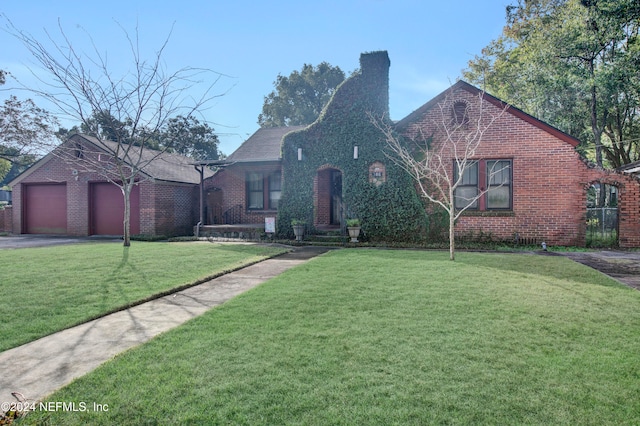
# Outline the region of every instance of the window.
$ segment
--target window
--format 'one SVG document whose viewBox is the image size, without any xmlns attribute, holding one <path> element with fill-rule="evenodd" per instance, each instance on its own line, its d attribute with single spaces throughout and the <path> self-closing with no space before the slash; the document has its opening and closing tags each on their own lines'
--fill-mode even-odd
<svg viewBox="0 0 640 426">
<path fill-rule="evenodd" d="M 270 173 L 258 173 L 254 172 L 248 173 L 246 177 L 247 199 L 247 208 L 251 210 L 265 210 L 265 205 L 269 209 L 277 209 L 281 195 L 281 172 L 278 171 Z"/>
<path fill-rule="evenodd" d="M 463 172 L 462 180 L 461 181 L 455 192 L 455 205 L 456 209 L 461 209 L 470 204 L 469 208 L 476 209 L 478 206 L 478 200 L 474 200 L 478 193 L 478 168 L 479 163 L 475 162 L 468 166 Z M 457 166 L 453 165 L 456 170 L 455 178 L 457 181 Z"/>
<path fill-rule="evenodd" d="M 511 209 L 511 162 L 508 160 L 493 160 L 486 162 L 487 178 L 488 182 L 486 198 L 486 209 Z"/>
<path fill-rule="evenodd" d="M 479 160 L 471 163 L 464 171 L 462 179 L 454 194 L 455 198 L 455 205 L 456 209 L 461 209 L 467 207 L 474 210 L 510 210 L 512 207 L 512 160 Z M 456 180 L 458 172 L 454 162 L 455 176 Z M 480 197 L 476 197 L 482 192 L 485 192 Z"/>
<path fill-rule="evenodd" d="M 464 101 L 455 101 L 452 107 L 452 119 L 454 124 L 459 125 L 464 125 L 468 124 L 469 120 L 469 108 L 468 104 Z"/>
<path fill-rule="evenodd" d="M 249 173 L 247 179 L 247 209 L 264 209 L 264 202 L 263 175 L 260 173 Z"/>
<path fill-rule="evenodd" d="M 281 196 L 281 173 L 280 171 L 269 174 L 269 209 L 278 209 L 279 200 Z"/>
</svg>

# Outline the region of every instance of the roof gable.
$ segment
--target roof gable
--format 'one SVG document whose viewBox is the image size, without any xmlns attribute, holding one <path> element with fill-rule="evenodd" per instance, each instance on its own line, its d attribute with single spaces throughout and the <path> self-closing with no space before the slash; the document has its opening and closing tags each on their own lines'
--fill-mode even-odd
<svg viewBox="0 0 640 426">
<path fill-rule="evenodd" d="M 572 136 L 554 127 L 495 97 L 462 80 L 458 80 L 455 84 L 426 103 L 422 106 L 411 113 L 406 117 L 396 123 L 396 129 L 401 132 L 405 130 L 414 122 L 418 120 L 428 111 L 446 97 L 447 93 L 460 89 L 464 90 L 475 95 L 483 94 L 483 99 L 500 108 L 506 108 L 506 112 L 542 130 L 575 147 L 581 142 Z"/>
<path fill-rule="evenodd" d="M 254 162 L 277 161 L 281 161 L 281 146 L 283 137 L 287 134 L 304 128 L 308 126 L 290 126 L 286 127 L 260 128 L 252 135 L 237 149 L 227 158 L 227 162 Z"/>
<path fill-rule="evenodd" d="M 129 157 L 135 158 L 139 155 L 141 158 L 140 164 L 144 165 L 140 172 L 145 176 L 156 180 L 181 183 L 198 184 L 200 181 L 200 176 L 198 171 L 194 167 L 192 159 L 178 154 L 163 152 L 146 148 L 142 149 L 136 146 L 128 147 Z M 69 138 L 65 144 L 70 143 L 88 143 L 95 147 L 97 151 L 100 151 L 111 155 L 118 152 L 118 144 L 112 141 L 100 140 L 94 137 L 82 134 L 75 134 Z M 9 185 L 15 185 L 48 162 L 57 157 L 54 150 L 38 161 L 28 169 L 13 180 Z M 205 178 L 214 174 L 211 170 L 205 169 Z M 118 156 L 127 163 L 126 159 L 124 155 Z"/>
</svg>

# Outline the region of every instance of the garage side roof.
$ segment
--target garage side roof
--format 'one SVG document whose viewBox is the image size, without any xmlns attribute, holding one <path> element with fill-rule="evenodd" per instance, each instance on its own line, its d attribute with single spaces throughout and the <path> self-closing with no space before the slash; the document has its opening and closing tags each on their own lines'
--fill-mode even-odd
<svg viewBox="0 0 640 426">
<path fill-rule="evenodd" d="M 199 184 L 200 180 L 199 172 L 194 168 L 193 159 L 174 153 L 170 153 L 134 146 L 125 145 L 127 151 L 119 149 L 116 142 L 101 140 L 91 136 L 82 134 L 75 134 L 66 143 L 84 144 L 88 143 L 94 146 L 97 152 L 103 152 L 110 155 L 118 154 L 118 157 L 126 163 L 131 164 L 127 159 L 135 159 L 141 167 L 142 173 L 149 178 L 162 181 L 193 184 Z M 10 184 L 12 186 L 18 183 L 40 167 L 52 159 L 57 157 L 55 151 L 48 154 L 14 179 Z M 203 174 L 206 179 L 214 173 L 206 167 Z M 140 161 L 137 161 L 139 155 Z"/>
</svg>

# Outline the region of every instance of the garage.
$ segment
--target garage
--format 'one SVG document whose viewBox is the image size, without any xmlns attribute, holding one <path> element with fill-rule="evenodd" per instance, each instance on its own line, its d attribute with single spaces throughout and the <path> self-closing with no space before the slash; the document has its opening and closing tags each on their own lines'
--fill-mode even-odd
<svg viewBox="0 0 640 426">
<path fill-rule="evenodd" d="M 24 185 L 25 203 L 23 213 L 24 217 L 23 226 L 23 232 L 29 234 L 66 234 L 67 230 L 67 190 L 65 182 L 56 184 L 41 183 L 39 184 L 28 184 Z"/>
<path fill-rule="evenodd" d="M 121 189 L 116 185 L 106 182 L 95 182 L 90 184 L 90 235 L 123 235 L 124 201 Z M 131 208 L 130 233 L 133 235 L 140 233 L 140 195 L 139 186 L 134 186 L 130 196 Z"/>
</svg>

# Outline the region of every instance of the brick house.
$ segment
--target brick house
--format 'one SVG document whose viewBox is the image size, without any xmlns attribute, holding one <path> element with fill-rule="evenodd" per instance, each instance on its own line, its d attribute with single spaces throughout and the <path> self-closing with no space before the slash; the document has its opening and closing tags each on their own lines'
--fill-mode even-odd
<svg viewBox="0 0 640 426">
<path fill-rule="evenodd" d="M 434 141 L 441 140 L 433 123 L 438 120 L 439 108 L 435 108 L 446 96 L 453 97 L 453 105 L 459 103 L 473 111 L 480 103 L 498 118 L 484 135 L 481 143 L 473 159 L 478 161 L 469 171 L 470 177 L 464 190 L 481 191 L 488 183 L 486 177 L 488 169 L 496 164 L 504 165 L 505 171 L 500 192 L 505 196 L 498 200 L 490 200 L 490 191 L 461 216 L 456 226 L 456 233 L 461 236 L 482 233 L 498 240 L 521 240 L 527 242 L 545 242 L 552 245 L 568 245 L 583 246 L 585 243 L 587 192 L 593 183 L 611 185 L 618 189 L 619 243 L 621 247 L 640 247 L 640 188 L 638 180 L 626 174 L 610 170 L 602 170 L 586 162 L 575 149 L 578 140 L 500 100 L 463 81 L 460 81 L 397 123 L 396 129 L 410 139 L 420 134 L 435 135 Z M 451 156 L 452 171 L 454 157 Z"/>
<path fill-rule="evenodd" d="M 403 203 L 405 197 L 390 198 L 398 189 L 384 192 L 395 172 L 380 138 L 366 123 L 372 110 L 380 116 L 388 115 L 388 58 L 385 51 L 361 55 L 361 72 L 348 79 L 340 86 L 318 120 L 308 127 L 260 129 L 229 157 L 228 165 L 206 181 L 209 224 L 239 224 L 263 226 L 265 217 L 278 216 L 279 234 L 284 234 L 293 213 L 306 219 L 311 230 L 343 225 L 351 208 L 363 221 L 363 228 L 373 236 L 379 227 L 367 230 L 367 225 L 393 209 L 394 203 Z M 500 164 L 504 169 L 498 198 L 483 197 L 459 219 L 456 228 L 458 237 L 484 235 L 493 239 L 557 245 L 585 246 L 587 193 L 593 183 L 610 185 L 616 188 L 619 219 L 617 233 L 620 247 L 640 247 L 640 188 L 638 179 L 627 173 L 599 169 L 587 163 L 574 149 L 580 141 L 486 93 L 482 101 L 485 107 L 504 112 L 486 133 L 473 159 L 477 163 L 469 170 L 470 178 L 462 191 L 481 191 L 486 183 L 486 168 Z M 431 122 L 440 102 L 448 95 L 471 109 L 479 103 L 481 91 L 465 82 L 460 81 L 395 124 L 395 131 L 409 140 L 425 134 L 437 136 Z M 384 217 L 385 226 L 404 221 L 419 227 L 420 217 Z M 357 186 L 364 197 L 382 197 L 368 204 L 350 189 Z M 449 160 L 453 171 L 454 156 Z"/>
<path fill-rule="evenodd" d="M 275 128 L 261 128 L 250 137 L 235 151 L 226 158 L 227 166 L 218 171 L 213 177 L 205 181 L 206 211 L 206 223 L 214 225 L 229 224 L 254 224 L 262 226 L 265 218 L 277 215 L 278 203 L 281 193 L 282 182 L 281 151 L 282 138 L 287 134 L 301 129 L 306 126 L 292 126 Z"/>
<path fill-rule="evenodd" d="M 10 183 L 13 191 L 12 224 L 13 234 L 60 234 L 78 236 L 101 235 L 122 235 L 124 205 L 122 193 L 118 187 L 107 180 L 104 173 L 100 173 L 80 161 L 71 161 L 62 154 L 64 147 L 73 147 L 80 156 L 103 155 L 107 163 L 110 153 L 115 152 L 114 143 L 102 142 L 87 135 L 74 135 L 61 147 L 44 157 Z M 131 234 L 160 235 L 191 235 L 197 219 L 198 192 L 200 176 L 188 158 L 180 155 L 143 150 L 142 155 L 152 158 L 140 173 L 138 182 L 131 194 Z"/>
</svg>

